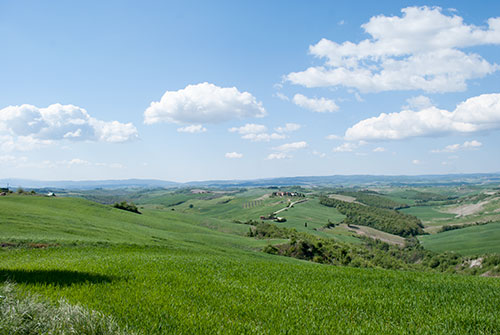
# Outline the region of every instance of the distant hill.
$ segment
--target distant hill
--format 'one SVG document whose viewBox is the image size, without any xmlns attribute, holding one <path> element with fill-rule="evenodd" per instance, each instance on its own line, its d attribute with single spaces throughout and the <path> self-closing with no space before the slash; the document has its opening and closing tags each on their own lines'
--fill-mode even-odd
<svg viewBox="0 0 500 335">
<path fill-rule="evenodd" d="M 129 187 L 145 188 L 164 187 L 166 188 L 179 186 L 183 184 L 169 181 L 146 179 L 137 179 L 115 180 L 98 180 L 76 181 L 46 181 L 23 179 L 6 178 L 8 179 L 0 179 L 0 187 L 5 187 L 8 185 L 12 188 L 22 187 L 25 188 L 45 188 L 68 189 L 82 189 L 109 188 L 131 188 Z"/>
<path fill-rule="evenodd" d="M 374 175 L 343 175 L 321 176 L 308 176 L 269 178 L 250 180 L 222 180 L 194 181 L 183 183 L 169 181 L 150 179 L 101 180 L 75 181 L 44 181 L 12 178 L 0 179 L 0 188 L 9 185 L 13 188 L 21 187 L 28 188 L 88 189 L 103 188 L 113 189 L 120 188 L 150 188 L 161 187 L 165 188 L 182 187 L 257 187 L 298 185 L 303 186 L 367 186 L 371 185 L 412 186 L 426 186 L 453 185 L 495 183 L 500 183 L 500 173 L 482 173 L 478 174 L 458 174 L 438 175 L 396 176 Z"/>
</svg>

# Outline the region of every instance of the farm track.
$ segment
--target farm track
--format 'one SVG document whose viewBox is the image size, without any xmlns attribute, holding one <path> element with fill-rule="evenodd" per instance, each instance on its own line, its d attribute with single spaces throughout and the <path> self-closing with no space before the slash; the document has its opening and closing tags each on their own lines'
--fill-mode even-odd
<svg viewBox="0 0 500 335">
<path fill-rule="evenodd" d="M 302 203 L 308 201 L 308 199 L 301 199 L 303 200 L 299 200 L 291 203 L 286 207 L 283 208 L 279 210 L 274 212 L 273 214 L 277 214 L 290 208 L 299 203 Z"/>
</svg>

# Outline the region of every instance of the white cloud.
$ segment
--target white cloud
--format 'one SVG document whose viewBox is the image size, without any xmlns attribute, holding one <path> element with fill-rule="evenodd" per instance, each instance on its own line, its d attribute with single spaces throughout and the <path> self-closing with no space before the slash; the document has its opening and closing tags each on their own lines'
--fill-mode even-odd
<svg viewBox="0 0 500 335">
<path fill-rule="evenodd" d="M 307 146 L 307 142 L 303 141 L 298 142 L 288 143 L 287 143 L 274 148 L 272 149 L 282 152 L 287 152 L 294 151 L 300 149 L 306 148 Z"/>
<path fill-rule="evenodd" d="M 301 107 L 312 111 L 321 113 L 326 112 L 334 112 L 339 109 L 338 105 L 332 100 L 324 98 L 309 98 L 301 94 L 296 94 L 293 98 L 293 102 L 297 105 Z"/>
<path fill-rule="evenodd" d="M 292 123 L 286 123 L 284 127 L 279 127 L 275 128 L 275 131 L 279 133 L 287 133 L 296 131 L 300 129 L 301 127 L 301 125 L 300 124 Z"/>
<path fill-rule="evenodd" d="M 409 105 L 403 106 L 403 109 L 420 110 L 431 107 L 433 105 L 431 100 L 427 97 L 422 95 L 414 97 L 413 97 L 406 100 L 408 104 Z"/>
<path fill-rule="evenodd" d="M 205 82 L 194 85 L 189 85 L 185 88 L 177 91 L 166 91 L 160 101 L 151 103 L 144 113 L 144 121 L 147 125 L 161 122 L 180 123 L 217 123 L 235 119 L 254 117 L 262 117 L 267 114 L 261 103 L 251 94 L 247 92 L 240 92 L 236 87 L 226 88 L 222 88 L 210 83 Z"/>
<path fill-rule="evenodd" d="M 276 159 L 278 160 L 283 159 L 287 159 L 292 158 L 292 156 L 282 152 L 278 153 L 272 153 L 268 155 L 266 159 L 268 160 L 272 160 Z"/>
<path fill-rule="evenodd" d="M 206 128 L 201 125 L 189 125 L 191 126 L 181 127 L 177 129 L 178 132 L 191 133 L 199 133 L 206 132 L 207 130 Z"/>
<path fill-rule="evenodd" d="M 267 131 L 267 127 L 263 125 L 257 124 L 245 124 L 244 126 L 238 127 L 233 127 L 228 130 L 231 132 L 236 132 L 242 135 L 251 134 L 262 133 Z"/>
<path fill-rule="evenodd" d="M 284 101 L 289 101 L 290 99 L 284 94 L 280 92 L 277 92 L 273 95 L 276 97 Z"/>
<path fill-rule="evenodd" d="M 321 158 L 325 158 L 326 157 L 326 153 L 324 153 L 314 150 L 312 153 L 312 154 Z"/>
<path fill-rule="evenodd" d="M 8 155 L 1 155 L 0 158 L 0 163 L 9 164 L 18 164 L 26 162 L 28 160 L 27 157 L 21 156 L 23 157 Z"/>
<path fill-rule="evenodd" d="M 500 129 L 500 94 L 485 94 L 476 97 L 470 98 L 459 104 L 455 110 L 451 112 L 433 107 L 426 108 L 419 111 L 405 110 L 398 113 L 383 113 L 378 116 L 363 120 L 348 129 L 345 134 L 346 140 L 396 140 L 414 137 L 443 135 L 449 133 L 473 133 L 485 130 L 496 129 Z"/>
<path fill-rule="evenodd" d="M 444 149 L 439 149 L 431 150 L 432 153 L 445 153 L 456 152 L 460 150 L 469 149 L 476 149 L 482 146 L 482 143 L 476 140 L 471 140 L 473 141 L 467 141 L 462 144 L 454 144 L 446 146 Z"/>
<path fill-rule="evenodd" d="M 139 136 L 136 127 L 131 123 L 121 123 L 117 121 L 106 122 L 91 117 L 85 109 L 72 105 L 53 104 L 45 108 L 39 108 L 35 106 L 25 104 L 18 106 L 9 106 L 0 110 L 0 145 L 3 150 L 30 150 L 44 145 L 48 145 L 60 140 L 83 141 L 123 142 L 135 139 Z"/>
<path fill-rule="evenodd" d="M 410 7 L 402 9 L 402 16 L 375 16 L 360 27 L 371 37 L 358 43 L 347 41 L 341 44 L 325 39 L 320 40 L 317 44 L 310 46 L 309 50 L 312 55 L 325 60 L 323 65 L 309 68 L 305 71 L 291 73 L 286 76 L 287 81 L 309 87 L 344 86 L 350 88 L 355 88 L 363 92 L 376 92 L 394 90 L 423 90 L 429 92 L 448 92 L 465 90 L 467 80 L 481 78 L 498 70 L 499 66 L 488 62 L 478 54 L 460 50 L 468 47 L 495 44 L 500 44 L 500 18 L 491 18 L 487 20 L 488 28 L 465 24 L 462 18 L 456 15 L 444 15 L 440 7 L 423 7 Z"/>
<path fill-rule="evenodd" d="M 273 150 L 277 151 L 276 153 L 272 153 L 267 156 L 268 161 L 269 160 L 276 159 L 286 159 L 294 157 L 288 153 L 290 152 L 306 148 L 308 143 L 304 141 L 300 141 L 298 142 L 287 143 L 273 148 Z"/>
<path fill-rule="evenodd" d="M 482 143 L 478 141 L 474 140 L 470 141 L 468 141 L 464 142 L 463 147 L 466 148 L 477 148 L 482 146 Z"/>
<path fill-rule="evenodd" d="M 415 159 L 413 161 L 412 159 L 412 164 L 417 165 L 419 165 L 423 163 L 419 160 Z"/>
<path fill-rule="evenodd" d="M 348 142 L 346 142 L 332 149 L 334 150 L 331 151 L 336 152 L 351 152 L 355 150 L 358 146 L 356 143 Z"/>
<path fill-rule="evenodd" d="M 368 143 L 362 140 L 356 143 L 354 142 L 346 142 L 332 149 L 333 152 L 352 152 L 359 147 L 367 144 Z"/>
<path fill-rule="evenodd" d="M 327 134 L 326 139 L 331 140 L 341 140 L 342 138 L 343 137 L 333 134 L 329 135 L 328 136 Z"/>
<path fill-rule="evenodd" d="M 91 163 L 89 161 L 77 158 L 75 158 L 67 162 L 64 162 L 71 166 L 72 165 L 90 165 Z"/>
<path fill-rule="evenodd" d="M 245 124 L 244 126 L 238 127 L 233 127 L 229 129 L 228 128 L 229 132 L 235 132 L 240 134 L 242 138 L 256 142 L 265 141 L 267 142 L 271 140 L 283 139 L 287 137 L 284 134 L 272 133 L 271 134 L 267 133 L 267 127 L 263 125 L 257 124 Z"/>
<path fill-rule="evenodd" d="M 229 152 L 225 154 L 225 157 L 231 159 L 238 159 L 243 157 L 243 154 L 235 152 Z"/>
<path fill-rule="evenodd" d="M 377 147 L 373 149 L 373 152 L 384 152 L 387 150 L 383 147 Z"/>
<path fill-rule="evenodd" d="M 243 139 L 247 139 L 256 142 L 268 142 L 271 140 L 277 140 L 286 138 L 286 136 L 282 134 L 272 133 L 271 134 L 265 133 L 261 133 L 259 134 L 247 134 L 242 136 Z"/>
</svg>

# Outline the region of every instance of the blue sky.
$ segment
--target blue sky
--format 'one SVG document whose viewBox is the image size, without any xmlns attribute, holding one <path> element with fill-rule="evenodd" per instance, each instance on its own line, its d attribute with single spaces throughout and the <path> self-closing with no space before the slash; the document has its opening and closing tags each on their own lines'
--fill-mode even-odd
<svg viewBox="0 0 500 335">
<path fill-rule="evenodd" d="M 500 171 L 500 3 L 496 1 L 407 2 L 403 1 L 368 2 L 310 1 L 79 1 L 0 1 L 0 178 L 13 177 L 52 180 L 151 178 L 178 181 L 218 179 L 247 179 L 285 176 L 351 174 L 438 174 Z"/>
</svg>

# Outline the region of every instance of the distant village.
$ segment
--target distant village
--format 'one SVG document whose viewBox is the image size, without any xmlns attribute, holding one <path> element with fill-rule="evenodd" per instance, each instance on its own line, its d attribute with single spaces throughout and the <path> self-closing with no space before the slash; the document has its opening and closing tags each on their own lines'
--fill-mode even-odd
<svg viewBox="0 0 500 335">
<path fill-rule="evenodd" d="M 291 197 L 304 197 L 306 196 L 302 193 L 294 192 L 276 191 L 278 192 L 272 192 L 271 196 L 274 197 L 286 197 L 284 196 Z"/>
</svg>

